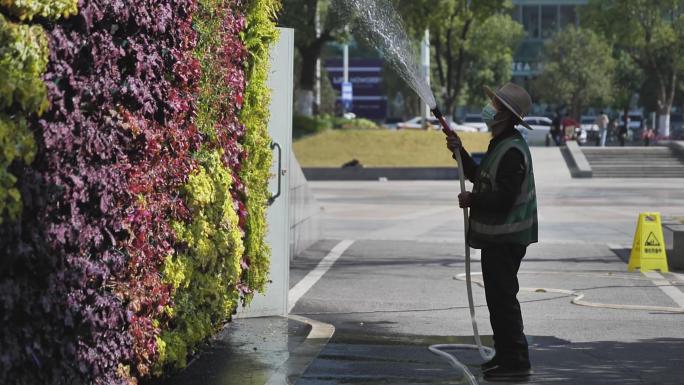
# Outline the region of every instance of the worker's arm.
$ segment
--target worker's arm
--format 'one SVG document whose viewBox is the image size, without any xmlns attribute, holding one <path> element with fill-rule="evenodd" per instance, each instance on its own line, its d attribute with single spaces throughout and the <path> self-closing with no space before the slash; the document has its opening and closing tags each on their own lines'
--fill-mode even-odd
<svg viewBox="0 0 684 385">
<path fill-rule="evenodd" d="M 458 166 L 463 170 L 465 178 L 474 183 L 476 178 L 477 172 L 476 173 L 477 168 L 477 164 L 467 151 L 462 147 L 460 147 L 460 151 L 461 159 L 463 164 Z M 455 153 L 452 157 L 456 159 Z"/>
<path fill-rule="evenodd" d="M 467 151 L 463 147 L 459 137 L 456 134 L 447 136 L 447 146 L 452 153 L 452 158 L 456 159 L 456 155 L 454 152 L 458 148 L 460 152 L 461 158 L 463 164 L 458 166 L 463 170 L 465 177 L 469 180 L 474 183 L 477 173 L 477 165 L 473 159 Z"/>
<path fill-rule="evenodd" d="M 489 211 L 506 212 L 511 209 L 521 190 L 521 186 L 526 172 L 523 154 L 518 149 L 512 148 L 507 151 L 503 156 L 500 162 L 496 178 L 496 182 L 499 187 L 498 191 L 488 192 L 472 193 L 470 197 L 471 206 L 480 210 Z"/>
</svg>

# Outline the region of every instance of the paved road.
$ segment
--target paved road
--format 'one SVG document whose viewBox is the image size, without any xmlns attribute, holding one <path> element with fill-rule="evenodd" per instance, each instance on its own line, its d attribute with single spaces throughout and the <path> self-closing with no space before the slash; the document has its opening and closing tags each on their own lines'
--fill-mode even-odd
<svg viewBox="0 0 684 385">
<path fill-rule="evenodd" d="M 472 341 L 464 284 L 453 276 L 464 271 L 463 223 L 455 202 L 458 184 L 453 182 L 316 182 L 311 185 L 325 211 L 323 227 L 326 238 L 295 259 L 291 272 L 291 286 L 295 285 L 342 240 L 353 241 L 325 274 L 298 301 L 292 312 L 336 325 L 336 335 L 297 384 L 451 384 L 460 382 L 460 375 L 426 350 L 427 344 Z M 625 305 L 643 305 L 673 308 L 684 306 L 684 275 L 664 274 L 662 279 L 677 290 L 668 294 L 641 273 L 626 273 L 626 247 L 630 245 L 639 211 L 658 211 L 672 215 L 684 215 L 684 179 L 640 180 L 572 180 L 557 149 L 540 148 L 534 151 L 540 211 L 540 243 L 530 247 L 521 268 L 521 286 L 532 289 L 519 294 L 536 374 L 529 383 L 554 384 L 684 384 L 684 315 L 657 311 L 604 309 L 572 305 L 568 295 L 539 291 L 535 288 L 555 288 L 581 291 L 589 302 Z M 474 289 L 480 333 L 491 335 L 482 288 Z M 462 351 L 458 356 L 474 367 L 481 361 L 475 352 Z"/>
</svg>

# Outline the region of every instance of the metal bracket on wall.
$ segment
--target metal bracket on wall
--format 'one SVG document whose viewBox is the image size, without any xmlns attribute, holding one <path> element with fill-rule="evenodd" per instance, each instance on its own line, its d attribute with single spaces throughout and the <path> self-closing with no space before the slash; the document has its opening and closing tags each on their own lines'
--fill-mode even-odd
<svg viewBox="0 0 684 385">
<path fill-rule="evenodd" d="M 282 168 L 282 149 L 278 142 L 273 141 L 270 146 L 271 150 L 278 149 L 278 167 L 277 176 L 278 180 L 277 185 L 278 185 L 277 192 L 270 197 L 268 201 L 268 206 L 272 205 L 275 201 L 281 194 L 281 177 L 286 172 Z"/>
</svg>

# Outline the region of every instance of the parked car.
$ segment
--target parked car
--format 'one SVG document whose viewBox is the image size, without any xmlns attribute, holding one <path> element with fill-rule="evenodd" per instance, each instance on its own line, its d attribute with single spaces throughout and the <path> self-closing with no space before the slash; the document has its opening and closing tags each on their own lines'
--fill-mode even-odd
<svg viewBox="0 0 684 385">
<path fill-rule="evenodd" d="M 599 128 L 596 123 L 597 117 L 595 116 L 582 116 L 580 123 L 581 130 L 586 133 L 586 141 L 592 143 L 596 142 L 599 135 Z"/>
<path fill-rule="evenodd" d="M 628 114 L 629 120 L 628 131 L 637 132 L 642 129 L 643 121 L 643 117 L 640 112 L 631 112 Z M 624 126 L 624 115 L 620 112 L 619 119 L 619 125 L 620 127 Z"/>
<path fill-rule="evenodd" d="M 403 122 L 397 124 L 397 129 L 422 129 L 422 117 L 415 117 L 407 121 Z M 477 129 L 472 127 L 458 124 L 454 122 L 450 122 L 450 126 L 452 130 L 456 131 L 465 132 L 477 132 Z M 428 118 L 428 123 L 432 129 L 441 130 L 441 126 L 438 120 L 433 117 Z"/>
<path fill-rule="evenodd" d="M 397 129 L 398 124 L 402 122 L 403 119 L 394 117 L 390 117 L 386 118 L 382 125 L 384 127 L 388 129 Z"/>
<path fill-rule="evenodd" d="M 483 120 L 480 114 L 467 114 L 464 120 L 463 125 L 469 126 L 474 128 L 481 132 L 485 132 L 489 131 L 489 130 L 486 124 Z"/>
<path fill-rule="evenodd" d="M 684 130 L 684 114 L 680 113 L 672 113 L 670 117 L 670 128 L 671 132 Z"/>
<path fill-rule="evenodd" d="M 542 116 L 529 116 L 523 118 L 523 121 L 530 125 L 533 130 L 529 130 L 521 125 L 516 126 L 530 146 L 537 146 L 550 145 L 552 141 L 549 134 L 552 121 L 550 118 Z"/>
</svg>

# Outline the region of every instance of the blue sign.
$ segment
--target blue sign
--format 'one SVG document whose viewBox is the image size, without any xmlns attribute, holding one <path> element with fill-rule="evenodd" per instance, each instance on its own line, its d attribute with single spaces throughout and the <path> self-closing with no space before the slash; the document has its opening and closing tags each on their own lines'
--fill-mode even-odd
<svg viewBox="0 0 684 385">
<path fill-rule="evenodd" d="M 373 120 L 382 120 L 386 118 L 387 114 L 387 102 L 383 88 L 383 59 L 350 59 L 349 66 L 349 75 L 348 82 L 352 84 L 353 92 L 349 91 L 349 99 L 344 99 L 346 96 L 343 89 L 344 79 L 344 71 L 342 58 L 336 59 L 329 59 L 325 61 L 326 70 L 328 73 L 328 78 L 333 86 L 338 92 L 338 100 L 339 106 L 349 112 L 353 112 L 358 117 L 367 118 Z"/>
<path fill-rule="evenodd" d="M 341 100 L 344 102 L 352 102 L 353 98 L 353 86 L 351 82 L 344 82 L 342 83 L 341 92 Z"/>
</svg>

